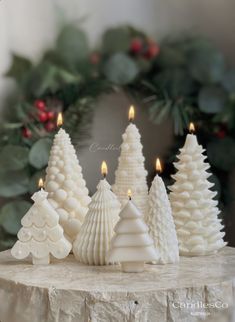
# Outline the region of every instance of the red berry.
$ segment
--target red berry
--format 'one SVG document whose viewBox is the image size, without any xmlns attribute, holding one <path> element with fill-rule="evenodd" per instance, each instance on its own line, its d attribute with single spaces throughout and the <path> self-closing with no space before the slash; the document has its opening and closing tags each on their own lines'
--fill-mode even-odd
<svg viewBox="0 0 235 322">
<path fill-rule="evenodd" d="M 160 48 L 157 44 L 153 42 L 149 42 L 146 52 L 144 53 L 144 57 L 147 59 L 151 59 L 155 57 L 159 54 L 160 50 Z"/>
<path fill-rule="evenodd" d="M 140 53 L 143 47 L 143 43 L 141 39 L 139 38 L 134 38 L 131 42 L 130 49 L 132 53 L 136 54 Z"/>
<path fill-rule="evenodd" d="M 55 117 L 55 113 L 52 111 L 48 111 L 47 114 L 47 119 L 49 120 L 53 120 Z"/>
<path fill-rule="evenodd" d="M 222 129 L 220 130 L 217 132 L 216 131 L 216 136 L 221 139 L 223 139 L 226 135 L 226 131 Z"/>
<path fill-rule="evenodd" d="M 22 129 L 22 135 L 24 138 L 28 138 L 32 137 L 32 133 L 31 130 L 25 127 Z"/>
<path fill-rule="evenodd" d="M 50 132 L 54 130 L 56 128 L 55 123 L 51 122 L 47 122 L 45 125 L 45 127 L 46 131 Z"/>
<path fill-rule="evenodd" d="M 47 113 L 42 111 L 39 113 L 39 121 L 43 123 L 47 121 L 48 119 Z"/>
<path fill-rule="evenodd" d="M 41 111 L 45 111 L 46 107 L 46 105 L 44 101 L 39 99 L 37 100 L 35 100 L 34 105 L 37 109 Z"/>
<path fill-rule="evenodd" d="M 99 63 L 101 58 L 99 53 L 94 52 L 94 54 L 93 52 L 90 56 L 90 60 L 91 64 L 94 64 L 95 65 Z"/>
</svg>

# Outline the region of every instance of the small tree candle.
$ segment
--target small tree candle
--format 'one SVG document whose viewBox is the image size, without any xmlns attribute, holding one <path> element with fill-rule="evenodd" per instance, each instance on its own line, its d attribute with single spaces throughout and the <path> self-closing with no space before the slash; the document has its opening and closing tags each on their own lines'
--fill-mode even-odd
<svg viewBox="0 0 235 322">
<path fill-rule="evenodd" d="M 30 254 L 32 254 L 32 258 L 33 264 L 49 264 L 50 260 L 50 253 L 56 258 L 61 259 L 67 257 L 71 249 L 72 246 L 64 237 L 62 228 L 59 224 L 59 216 L 48 201 L 47 198 L 48 193 L 42 189 L 35 193 L 32 197 L 34 204 L 24 216 L 21 221 L 23 227 L 18 231 L 18 240 L 11 250 L 12 256 L 18 259 L 24 259 Z"/>
</svg>

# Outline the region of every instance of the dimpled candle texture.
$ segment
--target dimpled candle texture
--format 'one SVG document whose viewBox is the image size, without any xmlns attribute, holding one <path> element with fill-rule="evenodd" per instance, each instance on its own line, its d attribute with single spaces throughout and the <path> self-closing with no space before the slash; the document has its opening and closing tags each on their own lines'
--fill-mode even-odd
<svg viewBox="0 0 235 322">
<path fill-rule="evenodd" d="M 110 189 L 111 187 L 107 181 L 103 178 L 98 184 L 96 193 L 92 196 L 92 200 L 89 205 L 89 209 L 81 228 L 80 232 L 73 245 L 73 252 L 77 260 L 83 263 L 91 265 L 104 265 L 108 264 L 106 261 L 106 254 L 110 246 L 110 242 L 114 232 L 113 228 L 118 219 L 118 214 L 120 210 L 120 204 L 117 198 Z"/>
<path fill-rule="evenodd" d="M 148 233 L 148 227 L 144 222 L 142 213 L 139 210 L 133 203 L 132 201 L 128 201 L 125 206 L 122 210 L 119 215 L 120 218 L 114 229 L 115 233 L 116 233 L 111 242 L 111 246 L 107 256 L 110 263 L 120 262 L 123 266 L 124 263 L 123 271 L 142 271 L 143 267 L 140 267 L 140 270 L 135 270 L 135 266 L 138 266 L 139 262 L 141 264 L 148 261 L 152 261 L 157 260 L 159 256 L 158 253 L 154 247 L 153 242 Z"/>
<path fill-rule="evenodd" d="M 59 214 L 60 218 L 60 223 L 63 227 L 67 238 L 72 241 L 74 240 L 78 233 L 88 209 L 88 205 L 90 201 L 90 197 L 88 195 L 88 191 L 85 180 L 83 179 L 82 170 L 77 157 L 76 152 L 71 142 L 69 135 L 61 128 L 55 136 L 50 155 L 48 166 L 46 170 L 46 175 L 45 188 L 49 195 L 49 201 Z"/>
<path fill-rule="evenodd" d="M 11 251 L 13 257 L 20 259 L 24 259 L 31 253 L 33 257 L 33 263 L 48 264 L 49 262 L 49 255 L 50 253 L 55 257 L 59 259 L 65 258 L 69 253 L 71 249 L 71 245 L 64 237 L 62 228 L 59 224 L 59 216 L 47 200 L 47 192 L 42 190 L 35 193 L 32 197 L 35 203 L 33 205 L 21 220 L 22 226 L 18 233 L 18 240 L 13 247 Z"/>
<path fill-rule="evenodd" d="M 171 208 L 164 183 L 160 176 L 156 175 L 152 183 L 150 190 L 148 202 L 148 212 L 146 218 L 146 222 L 149 228 L 149 233 L 154 242 L 155 247 L 158 251 L 160 256 L 158 261 L 153 263 L 165 264 L 170 263 L 177 263 L 179 260 L 179 254 L 178 241 L 177 239 L 175 225 L 173 220 Z"/>
<path fill-rule="evenodd" d="M 221 223 L 221 219 L 218 219 L 219 210 L 217 206 L 218 202 L 213 199 L 217 194 L 209 189 L 215 185 L 207 180 L 212 175 L 206 171 L 210 168 L 209 164 L 204 161 L 207 157 L 203 155 L 204 150 L 198 143 L 195 135 L 189 134 L 188 133 L 184 147 L 180 151 L 178 158 L 178 162 L 174 164 L 176 169 L 178 170 L 176 174 L 172 176 L 175 182 L 170 188 L 170 198 L 179 244 L 180 255 L 187 256 L 196 256 L 214 253 L 227 244 L 222 240 L 225 233 L 220 231 L 224 228 Z"/>
<path fill-rule="evenodd" d="M 122 137 L 124 142 L 121 145 L 121 154 L 119 158 L 118 168 L 115 173 L 115 183 L 113 186 L 113 191 L 118 197 L 121 203 L 122 207 L 125 205 L 127 198 L 127 193 L 128 189 L 131 189 L 132 195 L 132 199 L 140 210 L 145 214 L 146 210 L 148 194 L 148 190 L 146 178 L 147 176 L 147 171 L 145 170 L 144 163 L 145 158 L 142 153 L 142 145 L 140 141 L 141 136 L 137 127 L 133 124 L 129 124 L 125 132 Z"/>
</svg>

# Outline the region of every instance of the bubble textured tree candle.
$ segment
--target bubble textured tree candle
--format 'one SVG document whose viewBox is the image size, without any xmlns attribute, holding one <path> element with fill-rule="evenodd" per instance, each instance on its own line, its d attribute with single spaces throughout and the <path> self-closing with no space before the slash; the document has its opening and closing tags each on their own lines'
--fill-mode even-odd
<svg viewBox="0 0 235 322">
<path fill-rule="evenodd" d="M 159 253 L 159 257 L 158 261 L 153 263 L 167 264 L 168 263 L 175 263 L 179 261 L 179 254 L 178 241 L 177 239 L 175 225 L 173 220 L 171 208 L 164 183 L 161 177 L 157 174 L 154 179 L 151 186 L 149 195 L 148 204 L 148 211 L 146 217 L 146 222 L 149 228 L 149 233 L 154 242 L 155 247 Z M 159 159 L 157 159 L 156 168 L 159 173 L 161 172 L 161 165 Z"/>
<path fill-rule="evenodd" d="M 175 166 L 178 171 L 173 177 L 175 182 L 171 188 L 170 199 L 178 237 L 180 254 L 187 256 L 196 256 L 214 253 L 227 244 L 223 240 L 224 232 L 220 232 L 224 228 L 220 219 L 218 219 L 219 210 L 217 206 L 218 202 L 213 199 L 217 194 L 209 189 L 214 185 L 207 179 L 212 175 L 206 171 L 211 167 L 204 161 L 207 157 L 203 155 L 204 150 L 198 143 L 195 134 L 188 134 L 186 140 L 184 147 L 180 150 L 179 159 Z"/>
<path fill-rule="evenodd" d="M 88 191 L 85 180 L 83 179 L 82 170 L 77 157 L 76 152 L 69 136 L 62 127 L 55 136 L 50 155 L 48 166 L 46 170 L 47 176 L 46 174 L 45 188 L 49 195 L 49 200 L 60 216 L 60 223 L 63 227 L 67 237 L 72 241 L 74 240 L 78 233 L 88 209 L 88 205 L 90 201 L 90 197 L 88 195 Z"/>
<path fill-rule="evenodd" d="M 108 264 L 106 260 L 106 254 L 110 246 L 111 239 L 114 233 L 113 229 L 118 219 L 118 214 L 120 210 L 120 204 L 117 198 L 110 189 L 111 187 L 105 178 L 99 182 L 96 193 L 92 197 L 91 203 L 89 205 L 89 209 L 81 228 L 80 232 L 73 245 L 73 252 L 77 260 L 83 263 L 91 265 L 104 265 Z M 107 169 L 106 163 L 102 163 L 102 172 L 106 177 Z"/>
<path fill-rule="evenodd" d="M 126 193 L 129 188 L 132 192 L 132 198 L 135 203 L 141 211 L 145 214 L 146 212 L 148 194 L 148 190 L 146 176 L 147 178 L 147 172 L 144 166 L 144 157 L 142 153 L 142 145 L 140 139 L 141 137 L 138 128 L 132 122 L 134 115 L 134 110 L 131 106 L 129 114 L 130 123 L 122 137 L 123 138 L 123 142 L 121 146 L 121 154 L 119 160 L 118 168 L 115 173 L 115 183 L 113 186 L 113 191 L 118 197 L 123 207 L 126 202 Z"/>
<path fill-rule="evenodd" d="M 148 233 L 148 227 L 143 220 L 143 215 L 130 199 L 122 210 L 119 215 L 120 219 L 116 225 L 114 229 L 116 235 L 113 237 L 110 250 L 107 255 L 108 261 L 112 263 L 120 262 L 122 266 L 122 270 L 125 272 L 140 272 L 144 270 L 144 263 L 150 261 L 154 261 L 158 260 L 158 253 L 154 247 L 153 242 Z"/>
<path fill-rule="evenodd" d="M 25 259 L 31 252 L 33 259 L 33 264 L 49 264 L 50 260 L 50 253 L 55 257 L 59 259 L 65 258 L 70 252 L 72 246 L 64 237 L 62 228 L 59 224 L 59 216 L 48 201 L 47 198 L 48 193 L 43 190 L 35 193 L 32 197 L 35 203 L 24 216 L 21 222 L 23 226 L 18 233 L 18 240 L 11 250 L 13 257 L 20 259 Z"/>
</svg>

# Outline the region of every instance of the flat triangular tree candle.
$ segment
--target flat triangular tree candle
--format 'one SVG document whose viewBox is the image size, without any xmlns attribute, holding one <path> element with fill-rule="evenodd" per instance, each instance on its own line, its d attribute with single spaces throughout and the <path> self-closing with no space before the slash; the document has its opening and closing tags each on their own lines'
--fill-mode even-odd
<svg viewBox="0 0 235 322">
<path fill-rule="evenodd" d="M 23 227 L 18 231 L 18 240 L 12 248 L 11 252 L 14 257 L 18 259 L 24 259 L 30 254 L 32 254 L 33 264 L 49 264 L 50 260 L 50 254 L 59 259 L 65 258 L 69 254 L 72 245 L 67 241 L 63 234 L 63 229 L 59 224 L 59 216 L 48 201 L 47 198 L 48 193 L 42 190 L 35 193 L 32 197 L 34 203 L 32 206 L 22 219 L 21 222 Z"/>
<path fill-rule="evenodd" d="M 88 209 L 88 205 L 90 201 L 90 197 L 88 195 L 88 191 L 85 180 L 83 179 L 82 170 L 77 157 L 76 152 L 71 142 L 69 135 L 61 128 L 55 136 L 50 155 L 48 166 L 46 170 L 45 190 L 49 192 L 49 201 L 59 214 L 60 218 L 60 224 L 63 226 L 66 236 L 69 240 L 73 241 L 78 233 Z"/>
<path fill-rule="evenodd" d="M 120 201 L 122 206 L 124 206 L 126 202 L 126 193 L 129 188 L 132 192 L 132 199 L 136 205 L 142 212 L 144 214 L 146 213 L 147 205 L 148 194 L 147 179 L 147 172 L 144 165 L 145 158 L 144 157 L 142 151 L 141 137 L 138 129 L 135 124 L 131 123 L 127 127 L 125 133 L 122 135 L 123 141 L 121 145 L 121 152 L 120 156 L 118 160 L 118 167 L 115 173 L 115 183 L 113 186 L 113 191 L 118 197 Z M 134 113 L 133 107 L 131 107 L 129 113 L 129 118 L 131 122 L 134 116 L 130 113 Z"/>
<path fill-rule="evenodd" d="M 207 180 L 212 175 L 207 171 L 211 166 L 203 160 L 207 159 L 203 153 L 204 151 L 197 141 L 196 135 L 188 133 L 184 147 L 180 151 L 177 162 L 175 164 L 177 171 L 173 178 L 175 182 L 170 188 L 170 199 L 178 238 L 180 255 L 189 256 L 197 256 L 211 254 L 215 253 L 226 244 L 223 239 L 225 233 L 220 231 L 224 228 L 218 216 L 220 212 L 218 208 L 218 201 L 214 199 L 216 192 L 210 189 L 214 184 Z"/>
<path fill-rule="evenodd" d="M 130 199 L 122 210 L 119 215 L 120 219 L 116 225 L 114 229 L 115 233 L 116 233 L 112 240 L 110 249 L 107 255 L 108 261 L 112 263 L 120 262 L 122 266 L 122 270 L 125 272 L 140 272 L 144 270 L 144 262 L 154 261 L 158 260 L 159 256 L 154 246 L 153 241 L 150 237 L 148 233 L 148 227 L 145 223 L 143 219 L 143 215 Z"/>
</svg>

